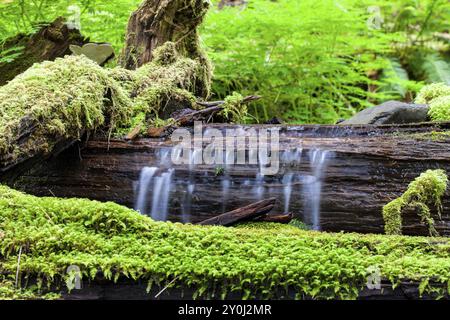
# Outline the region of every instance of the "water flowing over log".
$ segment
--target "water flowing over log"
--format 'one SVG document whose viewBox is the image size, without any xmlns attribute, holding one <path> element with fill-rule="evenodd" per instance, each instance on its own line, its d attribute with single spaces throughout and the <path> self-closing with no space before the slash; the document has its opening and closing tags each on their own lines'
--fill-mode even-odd
<svg viewBox="0 0 450 320">
<path fill-rule="evenodd" d="M 206 220 L 199 223 L 199 225 L 215 225 L 230 226 L 237 223 L 252 220 L 265 215 L 273 209 L 276 203 L 276 198 L 272 198 L 264 200 L 249 205 L 215 217 Z"/>
<path fill-rule="evenodd" d="M 280 171 L 274 176 L 261 176 L 257 165 L 237 165 L 224 168 L 225 174 L 217 176 L 217 165 L 173 165 L 168 211 L 168 220 L 197 223 L 228 211 L 272 196 L 278 200 L 272 212 L 292 212 L 295 216 L 316 229 L 327 231 L 347 231 L 367 233 L 384 233 L 382 206 L 402 194 L 412 180 L 428 169 L 441 168 L 450 174 L 450 123 L 434 124 L 426 123 L 413 125 L 359 126 L 254 126 L 210 125 L 203 129 L 233 129 L 240 130 L 266 128 L 280 128 Z M 95 139 L 88 142 L 84 149 L 74 148 L 14 179 L 4 175 L 2 180 L 9 182 L 12 186 L 33 194 L 44 196 L 83 197 L 105 201 L 113 201 L 135 208 L 137 195 L 141 189 L 151 195 L 154 188 L 153 182 L 149 184 L 147 190 L 140 187 L 140 174 L 143 167 L 158 167 L 163 173 L 170 164 L 171 141 L 164 139 L 141 139 L 131 142 L 120 140 L 110 141 Z M 416 212 L 406 212 L 403 217 L 403 233 L 413 235 L 428 235 L 428 230 L 420 221 Z M 443 199 L 442 220 L 435 216 L 437 232 L 441 235 L 450 235 L 450 197 L 448 191 Z"/>
</svg>

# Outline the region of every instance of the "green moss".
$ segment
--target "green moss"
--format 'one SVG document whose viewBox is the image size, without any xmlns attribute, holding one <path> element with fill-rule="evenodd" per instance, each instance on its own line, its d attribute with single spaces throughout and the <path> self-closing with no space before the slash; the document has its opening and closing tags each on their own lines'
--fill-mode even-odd
<svg viewBox="0 0 450 320">
<path fill-rule="evenodd" d="M 197 60 L 183 57 L 176 51 L 174 43 L 168 42 L 155 50 L 153 61 L 143 66 L 135 71 L 129 71 L 121 68 L 117 68 L 111 71 L 111 76 L 116 80 L 121 81 L 122 85 L 133 99 L 133 114 L 128 123 L 123 123 L 122 128 L 117 131 L 115 135 L 120 135 L 124 132 L 129 130 L 138 120 L 142 122 L 142 127 L 147 128 L 156 119 L 168 119 L 174 111 L 186 108 L 196 108 L 196 96 L 206 87 L 208 91 L 210 87 L 210 80 L 206 80 L 202 78 L 203 69 Z M 142 114 L 146 115 L 142 119 Z"/>
<path fill-rule="evenodd" d="M 434 99 L 439 97 L 446 96 L 450 95 L 450 87 L 447 85 L 443 83 L 435 83 L 423 87 L 418 94 L 415 100 L 416 103 L 421 104 L 428 104 Z"/>
<path fill-rule="evenodd" d="M 83 56 L 69 56 L 65 58 L 34 65 L 28 70 L 0 88 L 0 155 L 3 164 L 12 163 L 20 158 L 25 158 L 29 155 L 48 153 L 61 138 L 72 139 L 78 139 L 83 132 L 95 130 L 103 126 L 114 128 L 116 124 L 126 120 L 131 106 L 131 101 L 119 83 L 108 76 L 108 72 Z M 18 141 L 26 139 L 18 148 Z"/>
<path fill-rule="evenodd" d="M 223 110 L 221 111 L 221 115 L 230 120 L 236 123 L 244 123 L 248 119 L 249 115 L 247 107 L 243 102 L 244 97 L 240 94 L 235 92 L 230 96 L 226 97 L 224 101 Z"/>
<path fill-rule="evenodd" d="M 437 97 L 430 102 L 429 117 L 434 121 L 450 121 L 450 94 L 446 96 Z"/>
<path fill-rule="evenodd" d="M 0 186 L 0 229 L 3 235 L 0 245 L 0 273 L 14 280 L 18 264 L 18 251 L 23 247 L 19 272 L 23 279 L 33 276 L 40 278 L 41 294 L 48 292 L 48 286 L 62 284 L 67 277 L 65 271 L 69 265 L 76 265 L 80 267 L 84 279 L 92 279 L 100 272 L 112 281 L 122 277 L 146 281 L 151 285 L 163 287 L 176 278 L 172 286 L 194 289 L 198 296 L 208 298 L 225 298 L 231 293 L 240 295 L 244 298 L 273 298 L 285 296 L 288 289 L 298 297 L 333 298 L 355 298 L 366 283 L 369 269 L 377 266 L 381 271 L 382 277 L 389 280 L 395 287 L 401 280 L 408 279 L 419 281 L 424 292 L 434 292 L 436 283 L 444 285 L 439 294 L 444 294 L 450 282 L 450 244 L 448 238 L 438 238 L 345 234 L 332 234 L 301 230 L 294 227 L 271 224 L 266 228 L 235 228 L 213 227 L 156 222 L 134 211 L 115 204 L 78 199 L 37 198 Z"/>
<path fill-rule="evenodd" d="M 428 113 L 432 121 L 450 121 L 450 86 L 443 83 L 436 83 L 423 87 L 419 93 L 416 99 L 416 103 L 427 104 L 429 105 L 429 111 Z"/>
<path fill-rule="evenodd" d="M 447 188 L 448 180 L 447 176 L 443 170 L 429 170 L 423 173 L 410 184 L 406 192 L 400 197 L 392 201 L 383 207 L 383 216 L 385 223 L 385 233 L 391 235 L 400 235 L 402 232 L 402 213 L 404 210 L 411 209 L 417 210 L 422 222 L 427 225 L 431 235 L 437 235 L 434 225 L 434 220 L 431 215 L 430 206 L 434 206 L 437 210 L 439 217 L 442 209 L 441 199 Z"/>
</svg>

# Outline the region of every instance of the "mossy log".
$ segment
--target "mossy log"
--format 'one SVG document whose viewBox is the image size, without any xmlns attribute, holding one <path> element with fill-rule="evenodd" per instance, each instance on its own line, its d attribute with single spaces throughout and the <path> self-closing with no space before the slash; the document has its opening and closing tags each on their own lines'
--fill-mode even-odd
<svg viewBox="0 0 450 320">
<path fill-rule="evenodd" d="M 196 86 L 196 96 L 206 98 L 209 96 L 209 84 L 211 77 L 211 66 L 205 54 L 200 46 L 197 28 L 201 23 L 209 7 L 209 1 L 205 0 L 160 0 L 156 1 L 152 0 L 146 0 L 141 5 L 132 15 L 128 24 L 126 43 L 120 59 L 120 64 L 127 69 L 135 69 L 153 60 L 155 49 L 167 42 L 172 42 L 176 44 L 177 51 L 183 56 L 200 62 L 203 68 L 202 75 L 198 77 L 198 82 Z"/>
<path fill-rule="evenodd" d="M 281 151 L 299 147 L 303 149 L 302 161 L 293 166 L 282 164 L 278 175 L 266 178 L 264 182 L 264 196 L 275 197 L 279 200 L 273 211 L 283 212 L 284 192 L 283 175 L 290 170 L 295 175 L 309 175 L 314 169 L 309 160 L 309 150 L 321 149 L 331 151 L 328 167 L 324 168 L 321 201 L 320 228 L 327 231 L 350 231 L 366 233 L 384 233 L 382 207 L 405 192 L 410 182 L 428 169 L 442 169 L 450 174 L 450 123 L 434 124 L 426 123 L 416 125 L 358 126 L 280 126 Z M 139 179 L 140 170 L 146 166 L 159 166 L 158 152 L 172 145 L 169 140 L 153 139 L 141 139 L 131 142 L 116 140 L 109 141 L 94 138 L 80 151 L 75 148 L 15 179 L 4 175 L 3 180 L 18 188 L 37 195 L 55 195 L 65 197 L 85 197 L 104 201 L 110 200 L 132 207 L 134 203 L 134 186 Z M 223 205 L 222 190 L 222 178 L 216 176 L 216 166 L 201 165 L 191 171 L 185 166 L 177 166 L 171 198 L 169 219 L 176 221 L 180 220 L 181 202 L 186 192 L 185 180 L 192 174 L 196 181 L 195 196 L 192 205 L 192 222 L 196 223 L 215 216 L 223 211 L 244 206 L 255 201 L 254 187 L 245 181 L 253 181 L 258 170 L 257 166 L 237 166 L 229 171 L 231 185 L 227 202 Z M 305 210 L 302 189 L 305 185 L 300 179 L 292 183 L 292 195 L 289 209 L 296 217 L 308 222 L 310 218 Z M 428 227 L 422 224 L 416 212 L 404 212 L 403 233 L 410 235 L 429 235 Z M 434 211 L 436 231 L 441 235 L 450 235 L 450 198 L 448 190 L 442 200 L 442 219 L 438 219 Z M 223 130 L 234 127 L 227 125 L 210 125 Z"/>
<path fill-rule="evenodd" d="M 0 48 L 2 52 L 14 52 L 16 56 L 13 61 L 9 62 L 0 63 L 0 87 L 11 80 L 19 74 L 30 68 L 33 64 L 48 60 L 52 61 L 59 57 L 63 57 L 71 53 L 69 46 L 74 45 L 81 46 L 89 41 L 89 40 L 81 35 L 78 29 L 69 29 L 65 23 L 64 18 L 59 18 L 49 25 L 44 25 L 40 30 L 33 34 L 28 35 L 24 34 L 20 34 L 14 37 L 7 39 Z"/>
</svg>

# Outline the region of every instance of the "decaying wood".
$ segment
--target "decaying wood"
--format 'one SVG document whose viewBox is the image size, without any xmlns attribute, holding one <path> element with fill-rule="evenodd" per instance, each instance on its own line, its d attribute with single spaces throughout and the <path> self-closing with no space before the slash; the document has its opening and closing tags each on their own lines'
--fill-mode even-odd
<svg viewBox="0 0 450 320">
<path fill-rule="evenodd" d="M 237 209 L 209 219 L 203 221 L 198 224 L 201 225 L 213 225 L 230 226 L 237 223 L 241 222 L 254 220 L 256 218 L 265 215 L 273 209 L 276 203 L 276 198 L 272 198 L 264 200 Z"/>
<path fill-rule="evenodd" d="M 43 27 L 37 32 L 31 35 L 21 34 L 6 40 L 2 46 L 3 51 L 14 48 L 23 47 L 23 49 L 18 51 L 21 54 L 11 62 L 7 63 L 0 63 L 0 87 L 19 74 L 23 72 L 36 63 L 48 60 L 52 61 L 59 57 L 63 57 L 72 53 L 69 49 L 70 45 L 76 45 L 81 46 L 89 41 L 83 37 L 78 30 L 68 28 L 63 18 L 58 18 L 52 23 Z"/>
<path fill-rule="evenodd" d="M 291 222 L 294 218 L 294 214 L 292 213 L 288 213 L 286 214 L 267 214 L 255 219 L 255 221 L 266 222 L 278 223 L 287 224 Z"/>
<path fill-rule="evenodd" d="M 272 211 L 276 213 L 285 211 L 283 205 L 285 190 L 282 182 L 285 172 L 291 172 L 297 177 L 311 175 L 316 167 L 308 160 L 314 149 L 329 150 L 330 156 L 323 174 L 320 215 L 320 226 L 323 231 L 345 231 L 367 233 L 384 233 L 382 206 L 403 193 L 413 179 L 428 169 L 442 168 L 450 174 L 450 136 L 444 133 L 450 131 L 450 123 L 428 123 L 412 125 L 362 126 L 326 126 L 322 125 L 300 126 L 271 125 L 259 126 L 245 126 L 241 128 L 280 128 L 280 151 L 302 148 L 302 161 L 293 165 L 281 164 L 277 176 L 265 178 L 263 195 L 277 198 L 278 202 Z M 79 157 L 78 148 L 69 149 L 57 157 L 13 178 L 3 175 L 2 180 L 19 189 L 41 196 L 80 197 L 103 201 L 113 201 L 130 207 L 134 207 L 135 185 L 144 166 L 160 166 L 159 150 L 173 146 L 170 139 L 138 139 L 134 141 L 94 139 L 89 141 Z M 189 166 L 176 166 L 171 197 L 169 220 L 180 221 L 181 213 L 180 201 L 186 196 L 186 180 L 192 178 L 196 185 L 192 206 L 191 222 L 195 223 L 214 217 L 214 213 L 230 211 L 256 201 L 254 187 L 245 183 L 254 183 L 259 166 L 242 165 L 230 169 L 228 173 L 232 182 L 224 210 L 222 182 L 221 177 L 216 177 L 216 165 L 200 165 L 189 170 Z M 310 218 L 304 207 L 303 189 L 307 186 L 301 179 L 293 180 L 291 201 L 289 209 L 296 217 L 308 223 Z M 411 235 L 428 235 L 428 229 L 423 225 L 415 212 L 405 212 L 403 219 L 403 233 Z M 433 214 L 439 235 L 450 235 L 450 192 L 443 197 L 442 220 Z M 237 126 L 216 124 L 205 127 L 224 131 Z"/>
<path fill-rule="evenodd" d="M 127 34 L 126 43 L 120 59 L 120 64 L 127 69 L 135 69 L 151 61 L 153 57 L 153 51 L 158 47 L 168 41 L 175 42 L 178 50 L 183 56 L 200 61 L 205 70 L 203 74 L 210 74 L 211 66 L 201 48 L 197 28 L 203 20 L 209 6 L 209 0 L 193 0 L 187 2 L 183 0 L 174 0 L 170 1 L 162 0 L 145 0 L 137 10 L 132 15 L 129 20 Z M 204 85 L 199 85 L 195 96 L 207 98 L 208 94 Z"/>
<path fill-rule="evenodd" d="M 83 281 L 81 290 L 73 290 L 69 293 L 66 288 L 62 293 L 63 300 L 153 300 L 160 289 L 155 285 L 148 293 L 148 281 L 127 279 L 121 276 L 117 282 L 98 277 L 96 279 Z M 390 281 L 382 278 L 381 289 L 369 289 L 366 287 L 359 292 L 358 300 L 385 300 L 389 299 L 396 300 L 409 300 L 414 299 L 433 300 L 437 299 L 437 294 L 430 294 L 428 293 L 420 294 L 420 282 L 404 279 L 393 289 Z M 194 289 L 185 287 L 187 288 L 171 288 L 158 297 L 159 300 L 190 299 L 194 298 Z M 277 299 L 295 299 L 296 295 L 295 291 L 289 290 L 286 294 L 285 290 L 279 293 L 273 292 Z M 230 293 L 226 299 L 241 299 L 242 297 L 236 293 Z M 441 299 L 448 300 L 450 296 L 446 293 Z M 432 283 L 433 287 L 441 286 L 437 283 Z M 303 297 L 307 300 L 311 297 Z M 442 288 L 446 285 L 442 283 Z"/>
<path fill-rule="evenodd" d="M 147 136 L 151 138 L 163 138 L 169 136 L 178 127 L 193 126 L 195 121 L 201 121 L 207 123 L 211 121 L 218 112 L 222 111 L 224 107 L 225 101 L 217 101 L 213 102 L 197 102 L 197 104 L 205 108 L 201 110 L 195 111 L 196 110 L 187 109 L 187 112 L 182 112 L 173 116 L 174 121 L 173 121 L 176 125 L 172 124 L 162 127 L 150 127 L 147 131 Z M 242 101 L 243 105 L 260 99 L 262 97 L 253 95 L 245 97 Z M 133 140 L 137 138 L 139 132 L 136 133 L 136 128 L 124 139 L 129 140 Z"/>
</svg>

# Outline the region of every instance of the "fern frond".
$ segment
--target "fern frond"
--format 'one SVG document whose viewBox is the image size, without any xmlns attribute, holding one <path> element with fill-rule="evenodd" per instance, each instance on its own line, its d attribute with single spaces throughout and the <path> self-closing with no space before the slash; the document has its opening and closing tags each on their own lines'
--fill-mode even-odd
<svg viewBox="0 0 450 320">
<path fill-rule="evenodd" d="M 430 83 L 445 83 L 450 85 L 450 64 L 439 55 L 434 53 L 432 54 L 428 54 L 424 59 L 423 63 L 421 67 L 424 75 L 425 75 L 425 80 Z"/>
</svg>

